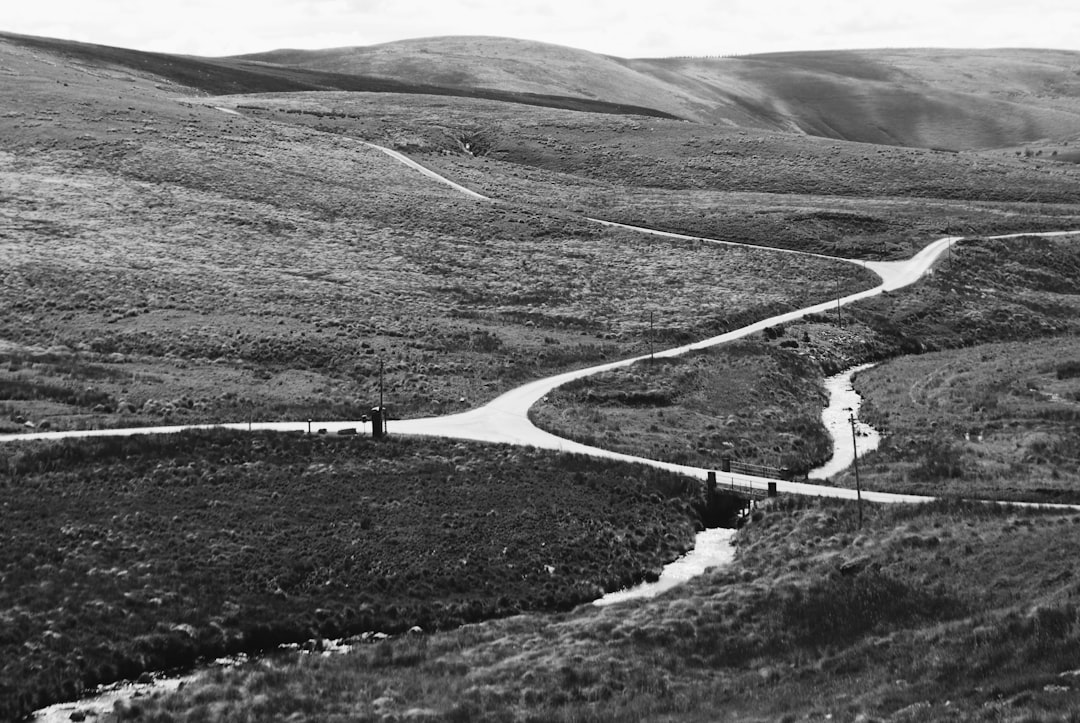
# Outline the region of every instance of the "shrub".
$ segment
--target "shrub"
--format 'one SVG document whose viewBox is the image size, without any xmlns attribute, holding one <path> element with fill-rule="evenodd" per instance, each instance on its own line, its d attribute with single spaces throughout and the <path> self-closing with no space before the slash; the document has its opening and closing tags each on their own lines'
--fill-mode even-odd
<svg viewBox="0 0 1080 723">
<path fill-rule="evenodd" d="M 911 471 L 910 476 L 917 481 L 935 481 L 945 479 L 955 479 L 963 476 L 962 452 L 956 447 L 948 443 L 937 440 L 928 442 L 919 462 Z"/>
<path fill-rule="evenodd" d="M 1071 360 L 1063 363 L 1057 366 L 1056 371 L 1057 378 L 1060 380 L 1075 378 L 1080 376 L 1080 360 Z"/>
<path fill-rule="evenodd" d="M 881 571 L 869 570 L 853 576 L 837 575 L 813 584 L 805 592 L 796 591 L 783 599 L 779 614 L 782 625 L 794 634 L 797 643 L 812 646 L 845 643 L 879 628 L 903 625 L 914 620 L 940 620 L 954 618 L 963 612 L 963 607 L 957 599 L 942 589 L 929 590 L 912 586 Z"/>
</svg>

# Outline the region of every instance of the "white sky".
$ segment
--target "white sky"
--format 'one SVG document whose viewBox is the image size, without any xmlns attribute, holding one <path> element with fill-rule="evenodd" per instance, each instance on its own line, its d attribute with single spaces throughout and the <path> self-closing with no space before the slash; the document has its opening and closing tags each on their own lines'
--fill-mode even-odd
<svg viewBox="0 0 1080 723">
<path fill-rule="evenodd" d="M 4 0 L 0 15 L 0 30 L 148 50 L 201 55 L 225 55 L 285 48 L 319 48 L 366 45 L 437 35 L 494 35 L 543 41 L 623 57 L 652 57 L 678 55 L 719 55 L 798 50 L 898 47 L 1030 47 L 1080 50 L 1080 3 L 1075 0 L 704 0 L 452 0 Z"/>
</svg>

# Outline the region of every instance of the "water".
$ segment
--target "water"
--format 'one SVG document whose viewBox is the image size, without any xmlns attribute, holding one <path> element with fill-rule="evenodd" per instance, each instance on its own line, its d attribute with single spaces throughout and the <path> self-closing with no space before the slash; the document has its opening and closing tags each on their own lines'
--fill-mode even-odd
<svg viewBox="0 0 1080 723">
<path fill-rule="evenodd" d="M 825 386 L 829 393 L 829 404 L 822 412 L 822 420 L 833 441 L 833 456 L 827 463 L 807 473 L 810 479 L 826 479 L 848 468 L 854 463 L 855 457 L 850 417 L 855 416 L 855 427 L 858 455 L 861 456 L 877 448 L 881 440 L 881 434 L 875 429 L 859 421 L 858 414 L 862 399 L 852 387 L 852 376 L 861 371 L 871 368 L 874 364 L 864 364 L 850 369 L 826 379 Z"/>
<path fill-rule="evenodd" d="M 737 530 L 725 528 L 705 529 L 696 536 L 694 549 L 670 564 L 666 565 L 657 581 L 650 583 L 643 583 L 633 587 L 607 594 L 592 603 L 597 606 L 604 606 L 635 599 L 652 598 L 685 582 L 705 572 L 708 568 L 730 564 L 734 558 L 735 550 L 732 539 Z"/>
<path fill-rule="evenodd" d="M 705 529 L 696 536 L 694 549 L 664 567 L 657 581 L 606 594 L 592 603 L 597 606 L 606 606 L 636 599 L 650 599 L 676 587 L 714 567 L 728 565 L 734 560 L 735 550 L 732 540 L 737 530 L 725 528 Z M 834 455 L 826 464 L 810 472 L 809 478 L 825 479 L 847 468 L 854 460 L 851 438 L 850 415 L 857 415 L 862 398 L 852 388 L 851 379 L 855 373 L 870 368 L 873 364 L 864 364 L 824 380 L 829 394 L 829 404 L 823 411 L 823 421 L 833 439 Z M 67 723 L 73 711 L 80 710 L 90 713 L 88 720 L 111 711 L 116 701 L 130 701 L 139 697 L 172 691 L 194 676 L 188 675 L 177 678 L 161 678 L 148 685 L 126 683 L 108 687 L 83 700 L 54 705 L 36 712 L 32 719 L 37 723 Z M 880 433 L 855 419 L 859 456 L 876 448 L 880 442 Z"/>
<path fill-rule="evenodd" d="M 182 677 L 157 679 L 152 683 L 141 684 L 128 682 L 118 683 L 100 688 L 85 698 L 77 701 L 60 703 L 36 711 L 30 719 L 36 723 L 70 723 L 72 714 L 76 711 L 81 711 L 86 714 L 85 720 L 92 721 L 114 710 L 114 705 L 120 702 L 130 702 L 139 698 L 175 691 L 186 681 L 194 677 L 190 675 Z"/>
</svg>

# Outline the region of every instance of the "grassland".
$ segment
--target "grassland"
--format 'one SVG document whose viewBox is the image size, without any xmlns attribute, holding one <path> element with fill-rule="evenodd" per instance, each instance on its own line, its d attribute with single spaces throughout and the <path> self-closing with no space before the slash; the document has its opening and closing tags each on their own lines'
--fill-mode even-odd
<svg viewBox="0 0 1080 723">
<path fill-rule="evenodd" d="M 394 415 L 457 411 L 537 376 L 716 334 L 774 313 L 870 285 L 857 265 L 642 236 L 585 222 L 582 214 L 726 240 L 872 259 L 907 257 L 932 237 L 1080 227 L 1077 166 L 1008 149 L 971 154 L 884 147 L 646 118 L 519 107 L 473 99 L 377 94 L 254 94 L 234 74 L 236 96 L 212 97 L 119 57 L 0 41 L 0 262 L 0 431 L 43 421 L 60 428 L 219 420 L 358 417 L 376 400 L 380 366 Z M 16 711 L 77 692 L 83 684 L 280 641 L 422 624 L 428 631 L 523 611 L 561 610 L 642 574 L 683 547 L 694 522 L 680 482 L 632 468 L 454 443 L 191 434 L 168 441 L 95 442 L 5 449 L 4 507 L 3 583 L 6 699 Z M 481 625 L 372 645 L 337 660 L 307 657 L 214 674 L 169 700 L 122 705 L 111 717 L 165 721 L 245 719 L 678 720 L 887 717 L 907 720 L 1076 717 L 1077 615 L 1069 563 L 1077 517 L 953 503 L 909 510 L 871 510 L 861 531 L 851 507 L 781 501 L 741 533 L 739 562 L 660 600 L 606 611 L 527 612 Z M 1027 499 L 1071 500 L 1075 438 L 1064 400 L 1072 391 L 1078 262 L 1075 242 L 1030 240 L 965 244 L 923 284 L 831 315 L 822 315 L 735 348 L 625 371 L 559 392 L 539 410 L 563 430 L 613 446 L 708 463 L 724 448 L 763 462 L 807 463 L 820 455 L 815 376 L 864 360 L 937 353 L 865 375 L 870 416 L 903 441 L 869 462 L 869 483 L 966 496 L 1004 492 Z M 402 167 L 358 140 L 392 145 L 496 200 L 477 204 Z M 993 449 L 960 445 L 961 413 L 938 409 L 943 452 L 930 449 L 928 402 L 966 403 Z M 976 370 L 905 404 L 903 390 L 932 363 Z M 535 574 L 523 580 L 502 565 L 509 554 Z M 1048 351 L 994 364 L 1037 343 Z"/>
<path fill-rule="evenodd" d="M 1080 707 L 1075 678 L 1080 639 L 1070 550 L 1079 542 L 1080 518 L 1072 514 L 1009 510 L 974 504 L 940 504 L 916 508 L 868 508 L 861 529 L 854 504 L 787 501 L 767 508 L 739 536 L 739 554 L 733 567 L 708 573 L 670 596 L 603 609 L 583 608 L 562 616 L 518 616 L 433 637 L 396 639 L 331 658 L 305 656 L 212 674 L 167 699 L 137 702 L 144 719 L 159 721 L 232 720 L 236 715 L 279 720 L 381 720 L 387 715 L 435 720 L 517 721 L 772 720 L 1069 720 Z"/>
<path fill-rule="evenodd" d="M 967 349 L 904 357 L 859 375 L 856 387 L 868 402 L 863 417 L 888 431 L 881 449 L 863 466 L 863 479 L 868 488 L 911 491 L 937 495 L 1079 503 L 1077 462 L 1080 457 L 1080 381 L 1073 370 L 1080 360 L 1080 342 L 1073 336 L 1034 345 L 1024 342 L 989 344 Z"/>
<path fill-rule="evenodd" d="M 775 53 L 735 57 L 624 59 L 539 42 L 491 37 L 443 37 L 402 41 L 361 48 L 338 48 L 314 51 L 282 50 L 242 57 L 276 65 L 255 65 L 261 72 L 310 71 L 360 74 L 403 84 L 434 83 L 466 93 L 489 92 L 552 95 L 657 109 L 700 125 L 803 133 L 816 136 L 887 145 L 951 149 L 995 148 L 1042 138 L 1058 139 L 1075 134 L 1080 110 L 1080 88 L 1075 73 L 1079 56 L 1075 51 L 1040 49 L 941 50 L 935 49 L 849 50 Z"/>
<path fill-rule="evenodd" d="M 525 611 L 561 611 L 641 580 L 689 548 L 699 523 L 700 490 L 681 476 L 539 451 L 430 440 L 386 440 L 290 435 L 192 432 L 169 436 L 26 444 L 4 450 L 0 562 L 0 718 L 8 721 L 51 701 L 75 696 L 86 686 L 194 664 L 223 655 L 272 649 L 280 643 L 381 632 L 394 634 L 418 625 L 428 632 Z"/>
<path fill-rule="evenodd" d="M 0 193 L 5 201 L 0 298 L 7 312 L 0 320 L 0 375 L 19 390 L 5 401 L 8 431 L 28 421 L 61 429 L 154 423 L 299 418 L 355 418 L 376 403 L 380 366 L 392 414 L 402 417 L 462 410 L 528 379 L 640 351 L 651 313 L 670 341 L 707 337 L 772 313 L 826 298 L 835 291 L 804 275 L 807 263 L 848 291 L 864 287 L 870 279 L 853 266 L 649 237 L 597 226 L 567 214 L 521 202 L 476 203 L 337 133 L 233 115 L 164 92 L 148 79 L 94 66 L 51 66 L 24 49 L 8 47 L 3 61 L 21 81 L 0 124 L 8 140 L 0 160 Z M 93 404 L 66 404 L 89 386 L 97 397 Z"/>
<path fill-rule="evenodd" d="M 492 197 L 691 235 L 858 258 L 907 258 L 929 237 L 1050 230 L 1078 224 L 1074 200 L 1075 166 L 1044 158 L 997 154 L 955 154 L 919 149 L 847 143 L 792 134 L 752 132 L 648 118 L 608 116 L 519 107 L 485 101 L 386 95 L 375 95 L 332 93 L 292 93 L 214 98 L 214 102 L 254 116 L 360 138 L 402 150 L 464 184 Z M 468 154 L 461 144 L 471 142 Z"/>
<path fill-rule="evenodd" d="M 1076 352 L 1078 308 L 1073 281 L 1080 272 L 1080 247 L 1073 238 L 966 242 L 925 282 L 912 289 L 858 303 L 835 314 L 821 314 L 771 330 L 751 340 L 704 351 L 684 358 L 640 364 L 559 388 L 534 408 L 531 416 L 538 425 L 563 436 L 657 459 L 716 468 L 721 456 L 803 472 L 828 458 L 830 447 L 820 422 L 823 376 L 860 363 L 893 359 L 857 378 L 868 402 L 863 417 L 887 433 L 882 449 L 863 467 L 869 488 L 922 494 L 1052 502 L 1080 502 L 1075 489 L 1077 388 L 1067 369 Z M 838 476 L 837 484 L 855 486 L 851 472 Z"/>
<path fill-rule="evenodd" d="M 821 409 L 828 403 L 820 383 L 821 367 L 787 349 L 755 341 L 746 341 L 671 359 L 640 362 L 632 366 L 569 384 L 550 393 L 529 412 L 536 425 L 559 435 L 607 449 L 693 466 L 718 469 L 724 456 L 746 463 L 789 469 L 800 475 L 831 457 L 831 441 L 821 422 Z"/>
</svg>

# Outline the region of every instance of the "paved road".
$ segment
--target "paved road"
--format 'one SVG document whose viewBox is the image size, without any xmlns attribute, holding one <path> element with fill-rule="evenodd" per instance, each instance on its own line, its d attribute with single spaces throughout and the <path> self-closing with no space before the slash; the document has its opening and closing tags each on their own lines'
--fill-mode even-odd
<svg viewBox="0 0 1080 723">
<path fill-rule="evenodd" d="M 528 410 L 552 390 L 571 381 L 633 364 L 651 356 L 645 355 L 569 372 L 528 383 L 507 392 L 481 407 L 462 413 L 438 417 L 388 421 L 387 432 L 395 435 L 430 436 L 527 446 L 645 464 L 705 479 L 708 470 L 617 453 L 564 439 L 537 428 L 528 418 Z M 827 312 L 844 305 L 913 284 L 931 271 L 935 261 L 962 237 L 945 237 L 931 243 L 910 259 L 903 261 L 868 262 L 840 259 L 864 266 L 883 280 L 874 288 L 775 316 L 709 339 L 654 353 L 658 357 L 673 357 L 740 339 L 778 324 L 793 321 L 813 313 Z M 285 431 L 308 431 L 307 420 L 299 422 L 145 427 L 127 429 L 0 435 L 0 442 L 178 432 L 184 429 L 217 427 L 222 428 Z M 764 490 L 770 482 L 776 482 L 780 492 L 812 496 L 855 499 L 855 490 L 736 474 L 729 477 L 737 483 Z M 365 142 L 369 146 L 383 152 L 430 177 L 478 200 L 490 200 L 424 167 L 398 152 Z M 863 498 L 874 502 L 907 503 L 931 501 L 932 497 L 865 491 Z M 673 238 L 733 245 L 737 244 L 591 219 L 598 223 Z M 325 429 L 330 433 L 351 427 L 368 434 L 369 424 L 357 421 L 312 423 L 311 430 Z M 989 238 L 1002 239 L 1035 235 L 1048 237 L 1080 234 L 1080 230 L 1047 233 L 1003 235 Z M 761 247 L 775 252 L 819 256 L 796 251 Z"/>
</svg>

